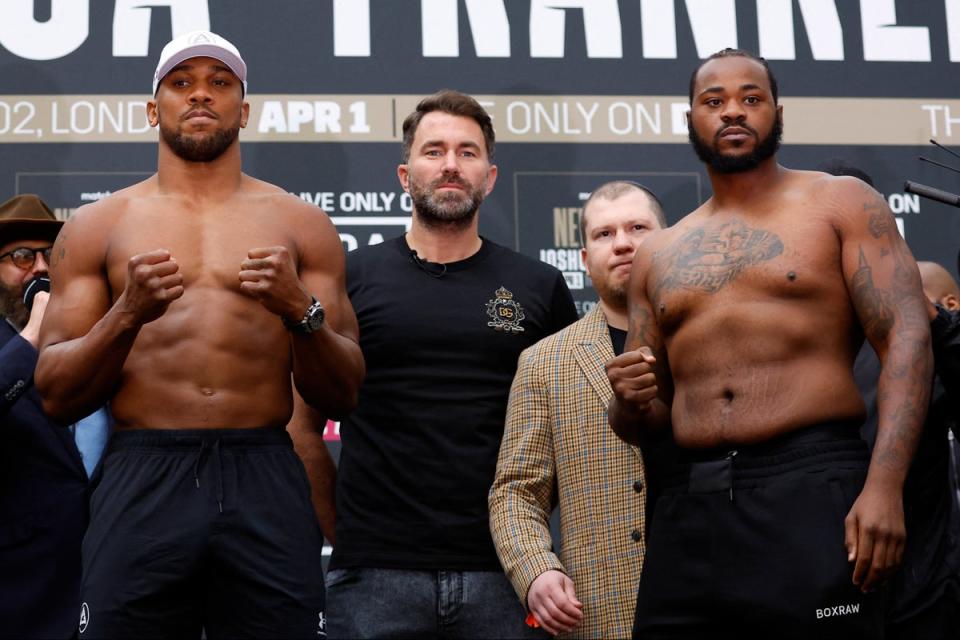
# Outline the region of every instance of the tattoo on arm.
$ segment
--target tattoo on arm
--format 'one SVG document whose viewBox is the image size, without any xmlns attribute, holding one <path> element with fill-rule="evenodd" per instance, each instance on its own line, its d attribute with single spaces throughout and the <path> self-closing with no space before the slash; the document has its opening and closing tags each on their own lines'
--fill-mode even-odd
<svg viewBox="0 0 960 640">
<path fill-rule="evenodd" d="M 879 289 L 875 286 L 872 275 L 872 271 L 861 245 L 859 253 L 859 265 L 852 278 L 851 293 L 851 299 L 860 316 L 865 334 L 872 339 L 881 339 L 889 333 L 894 324 L 894 319 L 888 292 Z"/>
</svg>

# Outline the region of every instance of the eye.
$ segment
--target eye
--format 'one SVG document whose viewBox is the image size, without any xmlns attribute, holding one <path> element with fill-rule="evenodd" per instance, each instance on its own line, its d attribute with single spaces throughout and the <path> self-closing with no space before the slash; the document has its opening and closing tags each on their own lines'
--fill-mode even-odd
<svg viewBox="0 0 960 640">
<path fill-rule="evenodd" d="M 643 231 L 647 230 L 646 226 L 642 224 L 637 224 L 633 226 L 634 230 Z"/>
<path fill-rule="evenodd" d="M 469 150 L 465 150 L 461 152 L 461 155 L 467 157 L 477 157 L 477 153 L 475 151 Z"/>
<path fill-rule="evenodd" d="M 213 80 L 213 84 L 216 86 L 220 86 L 221 87 L 226 86 L 230 83 L 226 80 L 221 78 L 218 78 Z"/>
<path fill-rule="evenodd" d="M 188 86 L 189 82 L 185 79 L 184 78 L 181 78 L 173 80 L 172 84 L 176 87 L 181 88 Z"/>
<path fill-rule="evenodd" d="M 723 102 L 718 98 L 709 98 L 703 103 L 707 105 L 707 106 L 714 107 L 718 106 Z"/>
<path fill-rule="evenodd" d="M 438 157 L 442 155 L 441 151 L 437 149 L 429 149 L 424 152 L 424 155 L 430 157 Z"/>
<path fill-rule="evenodd" d="M 758 104 L 760 101 L 759 97 L 755 96 L 749 96 L 744 99 L 746 103 L 751 105 Z"/>
</svg>

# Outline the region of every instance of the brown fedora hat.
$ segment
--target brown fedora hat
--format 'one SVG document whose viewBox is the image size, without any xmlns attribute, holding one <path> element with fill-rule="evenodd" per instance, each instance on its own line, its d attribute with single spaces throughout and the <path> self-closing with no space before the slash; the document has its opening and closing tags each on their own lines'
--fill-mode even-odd
<svg viewBox="0 0 960 640">
<path fill-rule="evenodd" d="M 0 205 L 0 246 L 17 240 L 36 239 L 46 239 L 54 241 L 64 221 L 57 220 L 51 209 L 36 194 L 22 194 L 8 200 Z"/>
</svg>

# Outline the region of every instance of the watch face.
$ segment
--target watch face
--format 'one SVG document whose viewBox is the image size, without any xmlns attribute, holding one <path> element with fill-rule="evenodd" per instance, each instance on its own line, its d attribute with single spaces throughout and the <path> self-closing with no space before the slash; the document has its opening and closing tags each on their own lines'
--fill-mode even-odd
<svg viewBox="0 0 960 640">
<path fill-rule="evenodd" d="M 312 305 L 305 319 L 306 328 L 309 333 L 317 330 L 322 326 L 325 316 L 325 312 L 322 306 L 318 302 L 317 304 Z"/>
</svg>

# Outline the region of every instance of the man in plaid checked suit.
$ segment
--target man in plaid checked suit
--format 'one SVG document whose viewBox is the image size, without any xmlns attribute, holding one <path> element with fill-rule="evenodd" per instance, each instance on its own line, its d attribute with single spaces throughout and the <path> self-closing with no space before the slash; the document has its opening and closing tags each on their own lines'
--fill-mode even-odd
<svg viewBox="0 0 960 640">
<path fill-rule="evenodd" d="M 595 190 L 584 206 L 580 224 L 583 260 L 601 301 L 585 318 L 522 352 L 513 384 L 495 479 L 489 495 L 491 529 L 500 559 L 522 602 L 548 632 L 569 637 L 629 637 L 644 548 L 644 514 L 646 494 L 640 450 L 621 441 L 607 425 L 606 407 L 612 393 L 604 372 L 604 363 L 623 350 L 627 324 L 626 293 L 634 252 L 649 233 L 667 226 L 661 206 L 652 193 L 634 183 L 616 180 Z M 560 505 L 562 548 L 559 559 L 552 550 L 548 521 L 553 507 Z"/>
</svg>

